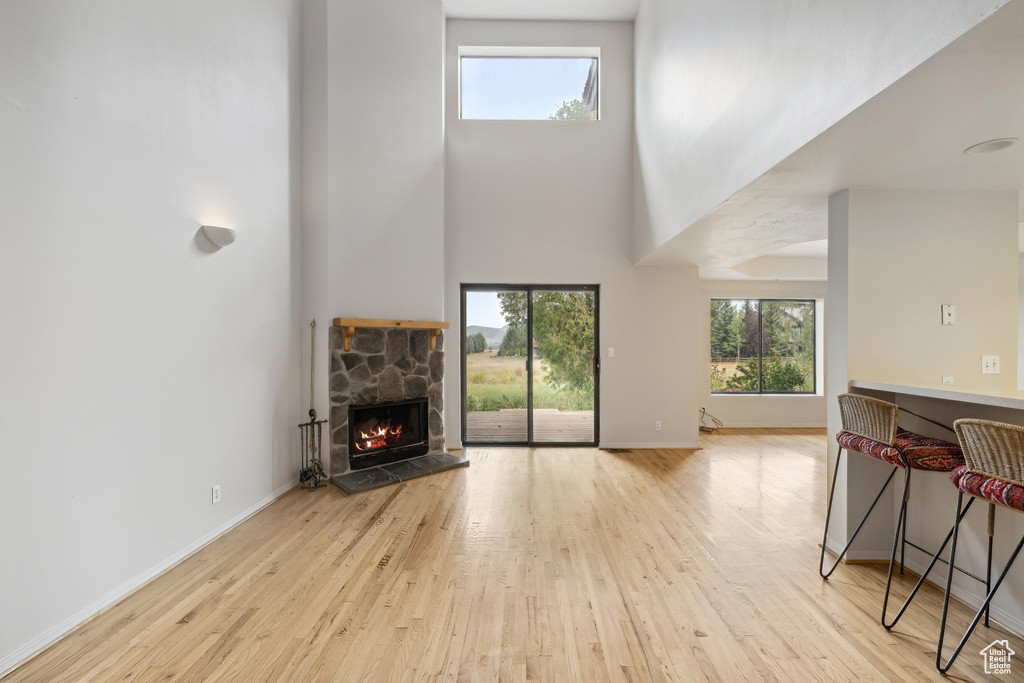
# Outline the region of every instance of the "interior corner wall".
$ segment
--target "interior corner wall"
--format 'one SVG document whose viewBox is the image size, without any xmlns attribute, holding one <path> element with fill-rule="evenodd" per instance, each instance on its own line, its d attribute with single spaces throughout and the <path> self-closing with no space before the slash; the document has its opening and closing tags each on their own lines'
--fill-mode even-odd
<svg viewBox="0 0 1024 683">
<path fill-rule="evenodd" d="M 340 314 L 331 304 L 331 282 L 332 272 L 329 256 L 330 234 L 329 150 L 326 142 L 329 138 L 330 122 L 328 75 L 329 13 L 329 0 L 302 0 L 301 47 L 301 89 L 302 97 L 301 120 L 302 178 L 301 204 L 302 216 L 302 328 L 303 332 L 301 393 L 302 405 L 315 409 L 317 420 L 330 419 L 329 379 L 330 364 L 329 336 L 334 317 Z M 329 429 L 325 429 L 326 436 L 321 444 L 321 461 L 329 476 Z"/>
<path fill-rule="evenodd" d="M 697 411 L 702 368 L 699 326 L 692 322 L 707 314 L 701 305 L 696 267 L 638 268 L 631 265 L 633 122 L 633 26 L 629 23 L 448 21 L 447 41 L 446 245 L 447 249 L 446 307 L 453 322 L 459 319 L 461 283 L 524 284 L 600 284 L 600 338 L 602 365 L 600 388 L 600 443 L 605 446 L 694 446 L 697 442 Z M 601 120 L 596 122 L 458 120 L 458 49 L 460 45 L 600 47 L 601 51 Z M 457 325 L 453 326 L 446 367 L 446 429 L 449 446 L 454 445 L 460 423 L 460 394 Z M 662 422 L 662 431 L 653 430 L 656 419 Z M 608 357 L 608 347 L 615 348 L 615 357 Z"/>
<path fill-rule="evenodd" d="M 0 4 L 0 127 L 4 137 L 0 179 L 0 307 L 5 313 L 0 341 L 0 673 L 13 666 L 290 487 L 299 473 L 295 427 L 299 397 L 300 236 L 298 214 L 299 159 L 298 4 L 296 0 L 243 0 L 162 2 L 43 0 Z M 218 251 L 198 233 L 201 223 L 237 228 L 237 241 Z M 221 484 L 223 500 L 213 506 L 210 487 Z"/>
<path fill-rule="evenodd" d="M 817 393 L 810 395 L 742 395 L 712 394 L 710 390 L 710 376 L 706 367 L 701 406 L 706 407 L 708 413 L 723 421 L 726 427 L 800 428 L 805 427 L 824 427 L 826 423 L 826 404 L 824 386 L 824 359 L 820 351 L 824 347 L 823 340 L 825 329 L 821 306 L 816 306 L 816 325 L 815 336 L 819 350 L 816 355 Z M 825 299 L 828 284 L 823 281 L 756 281 L 706 280 L 701 282 L 705 312 L 702 318 L 703 359 L 710 358 L 710 303 L 713 298 L 813 299 L 820 304 Z M 707 418 L 706 423 L 711 426 L 711 421 Z"/>
<path fill-rule="evenodd" d="M 1018 324 L 1017 337 L 1017 359 L 1018 363 L 1017 380 L 1017 386 L 1018 390 L 1024 390 L 1024 254 L 1018 254 L 1018 297 L 1017 320 Z"/>
<path fill-rule="evenodd" d="M 444 21 L 441 0 L 390 0 L 385 3 L 327 0 L 326 70 L 327 101 L 326 138 L 317 141 L 326 147 L 327 306 L 330 316 L 388 319 L 444 320 L 444 186 L 443 55 Z"/>
<path fill-rule="evenodd" d="M 1007 0 L 864 0 L 854 3 L 794 3 L 787 0 L 691 2 L 672 0 L 642 0 L 636 20 L 636 127 L 640 176 L 647 199 L 648 220 L 636 222 L 634 261 L 646 256 L 999 8 Z"/>
<path fill-rule="evenodd" d="M 846 543 L 848 538 L 847 487 L 834 484 L 834 476 L 848 482 L 846 468 L 850 459 L 843 460 L 837 472 L 838 446 L 832 436 L 840 432 L 841 424 L 837 396 L 848 391 L 849 377 L 848 369 L 849 283 L 849 246 L 850 190 L 841 190 L 828 198 L 828 278 L 825 305 L 826 376 L 825 389 L 827 433 L 826 445 L 827 491 L 834 491 L 830 521 L 825 541 L 827 547 L 838 553 Z"/>
</svg>

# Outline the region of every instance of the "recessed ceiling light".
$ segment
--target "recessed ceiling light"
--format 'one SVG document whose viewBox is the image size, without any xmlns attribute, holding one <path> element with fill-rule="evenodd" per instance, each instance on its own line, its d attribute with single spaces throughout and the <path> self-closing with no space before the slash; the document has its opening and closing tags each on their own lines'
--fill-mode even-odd
<svg viewBox="0 0 1024 683">
<path fill-rule="evenodd" d="M 993 153 L 1007 148 L 1019 142 L 1018 138 L 1007 137 L 991 140 L 974 145 L 964 150 L 964 154 L 971 155 L 979 155 Z"/>
</svg>

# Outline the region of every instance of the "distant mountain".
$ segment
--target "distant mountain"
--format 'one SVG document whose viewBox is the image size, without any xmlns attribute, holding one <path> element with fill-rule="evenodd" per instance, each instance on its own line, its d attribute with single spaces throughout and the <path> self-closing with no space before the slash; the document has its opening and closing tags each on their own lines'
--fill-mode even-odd
<svg viewBox="0 0 1024 683">
<path fill-rule="evenodd" d="M 467 337 L 479 333 L 483 334 L 489 348 L 498 348 L 502 341 L 508 328 L 507 325 L 501 328 L 497 328 L 475 325 L 469 325 L 467 328 Z"/>
</svg>

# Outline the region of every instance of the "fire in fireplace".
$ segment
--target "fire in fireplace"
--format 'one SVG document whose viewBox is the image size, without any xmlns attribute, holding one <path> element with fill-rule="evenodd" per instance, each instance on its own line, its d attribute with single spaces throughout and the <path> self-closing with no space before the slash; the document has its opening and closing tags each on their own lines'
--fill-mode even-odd
<svg viewBox="0 0 1024 683">
<path fill-rule="evenodd" d="M 349 407 L 349 451 L 350 469 L 357 470 L 424 455 L 429 451 L 427 423 L 427 398 Z"/>
</svg>

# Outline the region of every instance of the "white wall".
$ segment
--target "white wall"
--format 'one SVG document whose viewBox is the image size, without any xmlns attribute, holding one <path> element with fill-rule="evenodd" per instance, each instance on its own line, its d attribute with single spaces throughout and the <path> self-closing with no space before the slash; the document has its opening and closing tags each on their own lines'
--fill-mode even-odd
<svg viewBox="0 0 1024 683">
<path fill-rule="evenodd" d="M 852 486 L 848 471 L 849 458 L 845 459 L 837 472 L 836 467 L 838 448 L 833 437 L 839 430 L 840 418 L 837 395 L 847 391 L 849 383 L 849 348 L 847 343 L 849 320 L 849 243 L 850 225 L 849 190 L 843 190 L 828 198 L 828 269 L 829 277 L 825 304 L 826 372 L 826 415 L 827 425 L 826 458 L 828 470 L 826 488 L 834 493 L 831 512 L 830 526 L 827 530 L 826 544 L 837 552 L 844 546 L 852 530 L 848 525 L 852 518 L 847 515 L 849 503 L 846 490 Z M 841 478 L 846 484 L 840 488 L 833 480 L 833 476 Z M 892 519 L 884 521 L 891 527 Z M 873 528 L 866 533 L 877 533 Z"/>
<path fill-rule="evenodd" d="M 443 14 L 440 0 L 396 0 L 384 3 L 331 0 L 328 5 L 328 156 L 330 304 L 338 316 L 351 317 L 439 320 L 444 312 L 444 225 Z"/>
<path fill-rule="evenodd" d="M 964 192 L 856 190 L 851 192 L 849 249 L 850 285 L 849 378 L 942 388 L 942 376 L 954 376 L 953 389 L 981 393 L 1016 392 L 1017 305 L 1016 192 Z M 1000 354 L 1002 367 L 999 375 L 981 375 L 981 354 Z M 956 305 L 956 325 L 940 325 L 940 309 L 945 302 Z"/>
<path fill-rule="evenodd" d="M 954 376 L 953 390 L 1016 397 L 1017 368 L 1017 198 L 1015 192 L 966 192 L 851 190 L 832 197 L 830 217 L 829 348 L 829 433 L 840 429 L 839 414 L 831 409 L 837 394 L 845 390 L 848 378 L 940 388 L 942 375 Z M 927 547 L 937 547 L 952 521 L 956 493 L 945 474 L 914 472 L 908 538 Z M 840 490 L 850 498 L 845 514 L 856 522 L 868 502 L 866 493 L 887 468 L 867 458 L 853 455 L 840 478 Z M 957 417 L 986 417 L 1024 424 L 1024 414 L 981 410 L 976 406 L 897 397 L 899 404 L 950 425 Z M 887 557 L 891 546 L 897 496 L 892 497 L 857 546 L 853 557 Z M 984 505 L 970 517 L 963 542 L 962 564 L 976 572 L 984 566 Z M 1024 581 L 1011 579 L 996 601 L 999 618 L 1018 628 L 1024 625 Z M 1019 515 L 999 513 L 995 561 L 1005 558 L 1024 527 Z M 901 414 L 901 426 L 941 438 L 952 439 L 952 434 Z M 1000 375 L 980 375 L 980 355 L 1000 354 L 1003 368 Z M 954 585 L 959 594 L 980 604 L 981 593 L 976 583 L 958 578 Z M 942 303 L 956 304 L 956 325 L 943 327 L 939 318 Z M 838 329 L 841 303 L 848 304 L 845 336 Z M 844 258 L 848 259 L 848 276 L 844 282 L 835 267 Z M 907 565 L 922 569 L 922 556 L 911 551 Z M 835 546 L 845 535 L 840 530 L 829 541 Z M 846 356 L 846 367 L 833 367 L 833 361 Z M 836 251 L 843 249 L 842 236 L 849 242 L 844 256 Z"/>
<path fill-rule="evenodd" d="M 310 366 L 312 353 L 314 384 L 312 403 L 319 419 L 329 419 L 329 390 L 327 382 L 329 364 L 328 337 L 333 318 L 341 314 L 331 304 L 329 249 L 330 239 L 329 158 L 327 142 L 330 128 L 330 112 L 328 106 L 328 10 L 329 0 L 302 0 L 301 25 L 301 122 L 302 178 L 301 204 L 303 233 L 302 246 L 302 320 L 307 325 L 315 319 L 314 346 L 311 350 L 307 335 L 302 346 L 302 396 L 306 406 L 310 401 Z M 325 468 L 329 468 L 329 430 L 324 437 L 322 460 Z"/>
<path fill-rule="evenodd" d="M 444 180 L 443 61 L 444 19 L 440 0 L 395 0 L 385 3 L 307 0 L 303 17 L 303 111 L 305 264 L 303 295 L 305 323 L 318 319 L 315 404 L 321 418 L 327 417 L 328 330 L 334 317 L 429 320 L 444 320 Z M 307 397 L 309 350 L 304 351 L 304 393 Z"/>
<path fill-rule="evenodd" d="M 1018 390 L 1024 390 L 1024 254 L 1019 254 L 1018 259 L 1018 297 L 1017 320 L 1018 324 L 1017 331 L 1017 360 L 1018 364 L 1017 383 Z"/>
<path fill-rule="evenodd" d="M 243 0 L 159 2 L 42 0 L 0 4 L 0 123 L 4 149 L 0 166 L 0 310 L 4 310 L 0 354 L 0 673 L 289 486 L 299 470 L 294 425 L 301 415 L 299 398 L 298 65 L 296 0 Z M 215 253 L 196 235 L 201 222 L 237 228 L 236 243 Z M 223 502 L 211 505 L 211 484 L 222 485 Z"/>
<path fill-rule="evenodd" d="M 458 322 L 460 283 L 601 284 L 600 339 L 602 356 L 600 441 L 602 445 L 694 445 L 697 440 L 697 401 L 703 381 L 700 322 L 708 314 L 701 297 L 695 268 L 635 268 L 631 264 L 633 118 L 632 113 L 632 25 L 627 23 L 571 23 L 477 22 L 449 20 L 447 38 L 446 263 L 446 309 L 451 322 Z M 459 45 L 576 46 L 601 47 L 602 108 L 599 122 L 495 121 L 463 121 L 457 119 L 457 52 Z M 448 347 L 445 418 L 449 446 L 457 439 L 460 416 L 459 366 L 454 334 Z M 662 421 L 662 431 L 654 432 L 654 420 Z M 607 358 L 608 347 L 615 347 L 615 358 Z"/>
<path fill-rule="evenodd" d="M 696 2 L 669 0 L 643 0 L 636 22 L 636 105 L 640 195 L 646 198 L 647 219 L 639 212 L 634 234 L 634 260 L 640 260 L 890 84 L 1000 7 L 1006 0 L 910 0 L 897 3 L 879 0 L 850 3 L 795 3 L 788 0 Z"/>
<path fill-rule="evenodd" d="M 820 281 L 751 281 L 707 280 L 701 282 L 705 310 L 710 311 L 711 298 L 813 299 L 818 302 L 816 307 L 817 375 L 817 394 L 811 395 L 776 396 L 711 394 L 709 368 L 705 367 L 705 378 L 700 404 L 707 408 L 707 412 L 723 421 L 726 427 L 823 427 L 826 423 L 826 407 L 824 387 L 824 301 L 828 283 Z M 710 316 L 707 312 L 701 319 L 704 348 L 702 359 L 710 358 Z M 712 426 L 709 418 L 706 423 Z"/>
</svg>

